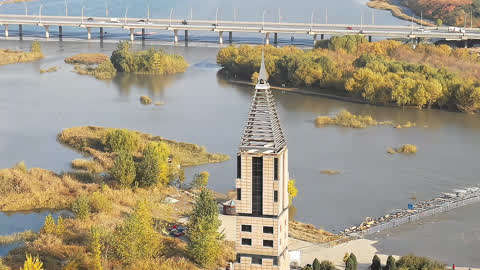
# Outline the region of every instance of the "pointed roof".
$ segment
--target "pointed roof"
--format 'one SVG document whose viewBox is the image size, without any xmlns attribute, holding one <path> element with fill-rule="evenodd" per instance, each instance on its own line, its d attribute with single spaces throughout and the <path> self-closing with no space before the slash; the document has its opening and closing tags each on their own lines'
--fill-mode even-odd
<svg viewBox="0 0 480 270">
<path fill-rule="evenodd" d="M 259 75 L 258 82 L 255 88 L 255 91 L 241 141 L 240 147 L 240 151 L 246 151 L 268 153 L 276 153 L 282 150 L 286 145 L 286 140 L 279 120 L 275 102 L 268 83 L 268 74 L 265 67 L 264 56 L 262 51 L 262 60 Z"/>
</svg>

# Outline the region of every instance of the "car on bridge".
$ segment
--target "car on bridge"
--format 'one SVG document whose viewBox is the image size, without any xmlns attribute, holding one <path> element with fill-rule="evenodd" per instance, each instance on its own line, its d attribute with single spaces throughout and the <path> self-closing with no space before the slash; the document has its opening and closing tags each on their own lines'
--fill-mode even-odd
<svg viewBox="0 0 480 270">
<path fill-rule="evenodd" d="M 111 18 L 110 21 L 112 23 L 119 23 L 121 22 L 117 19 L 119 18 Z"/>
<path fill-rule="evenodd" d="M 353 27 L 351 26 L 346 27 L 347 30 L 353 30 Z"/>
<path fill-rule="evenodd" d="M 90 17 L 86 20 L 89 22 L 93 22 L 95 20 L 91 17 Z"/>
</svg>

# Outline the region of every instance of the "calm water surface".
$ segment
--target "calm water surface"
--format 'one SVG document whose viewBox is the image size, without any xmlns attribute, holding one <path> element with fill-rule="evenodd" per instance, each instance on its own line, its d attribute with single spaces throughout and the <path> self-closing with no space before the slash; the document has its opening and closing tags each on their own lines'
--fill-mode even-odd
<svg viewBox="0 0 480 270">
<path fill-rule="evenodd" d="M 420 200 L 431 198 L 437 194 L 455 188 L 478 184 L 478 164 L 480 121 L 479 116 L 434 110 L 420 111 L 348 103 L 311 96 L 274 92 L 282 124 L 288 135 L 290 154 L 290 173 L 297 181 L 299 196 L 295 200 L 298 220 L 312 223 L 330 230 L 337 230 L 361 221 L 364 217 L 381 215 L 393 209 L 406 207 L 412 194 Z M 57 171 L 68 170 L 70 161 L 80 156 L 57 143 L 56 136 L 60 130 L 74 126 L 93 125 L 134 129 L 172 139 L 204 145 L 211 151 L 235 155 L 251 99 L 252 90 L 247 87 L 231 85 L 216 77 L 217 69 L 215 64 L 216 48 L 168 47 L 163 49 L 185 56 L 191 67 L 183 74 L 166 78 L 146 76 L 122 75 L 110 82 L 99 81 L 89 76 L 81 76 L 72 72 L 72 66 L 63 63 L 64 58 L 80 52 L 102 52 L 110 54 L 115 44 L 92 42 L 71 43 L 48 42 L 42 44 L 46 58 L 38 62 L 0 67 L 0 167 L 9 167 L 24 159 L 28 167 L 40 167 Z M 438 244 L 426 236 L 420 238 L 413 236 L 430 228 L 441 243 L 469 250 L 471 246 L 458 237 L 448 237 L 449 233 L 464 231 L 467 235 L 475 233 L 476 227 L 468 225 L 479 221 L 478 215 L 479 205 L 463 209 L 471 222 L 452 216 L 444 216 L 451 223 L 434 222 L 430 225 L 412 225 L 411 233 L 398 234 L 404 243 L 397 246 L 392 242 L 391 249 L 395 254 L 413 251 L 423 255 L 427 245 L 437 248 Z M 312 122 L 316 116 L 333 114 L 345 108 L 354 113 L 370 114 L 378 120 L 415 121 L 418 127 L 407 129 L 394 129 L 390 127 L 376 127 L 360 130 L 335 127 L 316 128 Z M 186 173 L 190 176 L 201 169 L 211 172 L 210 187 L 225 193 L 234 187 L 235 165 L 233 161 L 193 168 Z M 386 149 L 407 143 L 416 144 L 420 150 L 415 156 L 386 155 Z M 0 41 L 1 48 L 26 49 L 31 45 L 29 41 Z M 151 95 L 154 101 L 164 101 L 165 106 L 142 106 L 139 101 L 140 95 Z M 451 257 L 465 264 L 480 265 L 480 258 L 473 256 Z M 58 65 L 58 73 L 40 74 L 38 69 Z M 342 171 L 340 175 L 331 176 L 319 174 L 324 168 Z"/>
</svg>

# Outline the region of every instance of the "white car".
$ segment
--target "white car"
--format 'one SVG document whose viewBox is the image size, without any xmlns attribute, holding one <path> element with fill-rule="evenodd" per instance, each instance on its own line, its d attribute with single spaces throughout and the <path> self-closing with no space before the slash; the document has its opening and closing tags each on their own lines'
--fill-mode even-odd
<svg viewBox="0 0 480 270">
<path fill-rule="evenodd" d="M 117 19 L 119 18 L 111 18 L 110 21 L 112 23 L 119 23 L 121 22 Z"/>
</svg>

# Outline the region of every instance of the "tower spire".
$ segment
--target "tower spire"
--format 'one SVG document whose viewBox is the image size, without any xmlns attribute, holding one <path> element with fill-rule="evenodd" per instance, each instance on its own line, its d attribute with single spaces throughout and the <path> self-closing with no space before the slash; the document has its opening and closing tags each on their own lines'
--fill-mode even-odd
<svg viewBox="0 0 480 270">
<path fill-rule="evenodd" d="M 268 73 L 265 66 L 264 53 L 262 49 L 262 56 L 260 69 L 255 91 L 241 141 L 240 151 L 269 152 L 276 153 L 286 146 L 286 140 L 279 120 L 274 98 L 273 98 L 268 81 Z"/>
</svg>

